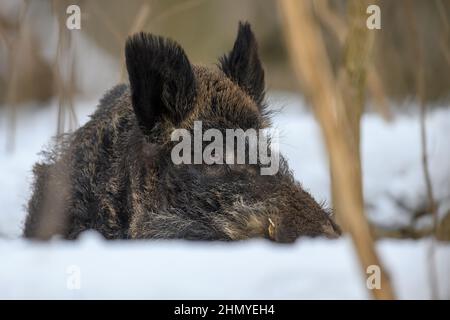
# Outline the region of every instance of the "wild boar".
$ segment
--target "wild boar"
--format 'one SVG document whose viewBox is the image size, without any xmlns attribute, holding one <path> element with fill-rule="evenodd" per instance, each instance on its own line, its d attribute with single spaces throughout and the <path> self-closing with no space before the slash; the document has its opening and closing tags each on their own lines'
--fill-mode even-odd
<svg viewBox="0 0 450 320">
<path fill-rule="evenodd" d="M 45 160 L 34 167 L 35 181 L 24 230 L 24 237 L 43 237 L 41 229 L 52 226 L 44 237 L 59 234 L 68 239 L 74 239 L 84 230 L 95 229 L 108 239 L 128 239 L 149 238 L 205 240 L 238 240 L 260 237 L 279 242 L 291 242 L 301 236 L 316 236 L 337 237 L 340 232 L 329 212 L 320 205 L 295 181 L 286 161 L 280 155 L 278 172 L 271 175 L 260 175 L 260 163 L 247 164 L 175 164 L 170 155 L 176 143 L 170 135 L 179 128 L 192 132 L 195 121 L 202 121 L 203 131 L 213 127 L 221 132 L 227 129 L 262 129 L 270 126 L 270 118 L 265 99 L 264 71 L 259 57 L 255 38 L 248 23 L 240 23 L 238 33 L 232 50 L 220 59 L 217 66 L 208 67 L 191 64 L 181 46 L 172 40 L 144 33 L 131 36 L 124 46 L 130 85 L 120 84 L 104 96 L 90 121 L 73 133 L 60 138 Z"/>
</svg>

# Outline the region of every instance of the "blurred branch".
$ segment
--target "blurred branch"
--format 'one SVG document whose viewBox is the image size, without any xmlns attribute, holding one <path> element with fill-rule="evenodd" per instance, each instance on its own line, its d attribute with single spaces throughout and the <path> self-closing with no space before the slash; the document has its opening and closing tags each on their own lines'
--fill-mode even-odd
<svg viewBox="0 0 450 320">
<path fill-rule="evenodd" d="M 12 45 L 12 41 L 8 38 L 7 34 L 7 30 L 11 28 L 10 23 L 7 21 L 1 16 L 0 17 L 0 38 L 4 43 L 8 50 L 11 50 Z"/>
<path fill-rule="evenodd" d="M 159 14 L 148 21 L 148 23 L 153 25 L 165 20 L 173 16 L 182 12 L 196 7 L 203 3 L 206 0 L 189 0 L 180 3 L 171 7 L 167 10 L 166 11 Z M 148 27 L 147 23 L 144 27 L 144 28 Z"/>
<path fill-rule="evenodd" d="M 24 21 L 29 8 L 29 1 L 24 1 L 21 6 L 19 14 L 18 33 L 17 37 L 9 43 L 5 34 L 4 37 L 5 41 L 9 46 L 10 51 L 9 54 L 9 62 L 10 72 L 9 70 L 10 78 L 6 95 L 6 104 L 9 110 L 8 114 L 9 118 L 7 123 L 8 131 L 7 129 L 6 151 L 10 152 L 14 151 L 15 144 L 15 140 L 17 116 L 16 106 L 18 102 L 19 82 L 19 65 L 23 59 L 23 55 L 27 53 L 24 49 L 25 45 L 27 44 L 25 34 L 27 31 L 27 23 Z"/>
<path fill-rule="evenodd" d="M 316 15 L 327 29 L 330 32 L 337 38 L 341 47 L 345 47 L 347 38 L 348 38 L 349 29 L 342 18 L 331 10 L 329 4 L 329 0 L 316 0 L 313 2 Z M 388 121 L 392 120 L 392 115 L 390 111 L 386 96 L 386 91 L 378 72 L 373 64 L 374 63 L 366 63 L 367 67 L 367 87 L 375 101 L 374 105 L 378 113 L 382 116 L 384 120 Z"/>
<path fill-rule="evenodd" d="M 376 110 L 381 117 L 386 121 L 391 121 L 393 117 L 387 100 L 387 97 L 385 88 L 381 78 L 378 72 L 373 64 L 369 64 L 367 72 L 367 80 L 369 91 L 371 95 L 374 99 L 374 105 Z"/>
<path fill-rule="evenodd" d="M 343 217 L 351 235 L 364 272 L 369 265 L 379 265 L 381 272 L 381 288 L 371 291 L 375 298 L 384 299 L 393 299 L 394 295 L 389 279 L 382 266 L 374 247 L 374 243 L 368 223 L 365 217 L 362 195 L 359 184 L 355 183 L 357 176 L 355 169 L 352 165 L 355 161 L 355 154 L 342 124 L 338 119 L 337 113 L 344 108 L 344 101 L 336 84 L 320 31 L 313 18 L 309 1 L 280 0 L 280 8 L 283 14 L 284 29 L 291 59 L 297 77 L 303 80 L 308 94 L 312 101 L 315 113 L 323 132 L 330 160 L 331 171 L 338 187 L 336 196 L 340 199 L 339 214 Z"/>
<path fill-rule="evenodd" d="M 108 16 L 106 16 L 103 9 L 98 7 L 98 4 L 94 1 L 91 2 L 92 7 L 91 8 L 93 15 L 97 16 L 102 22 L 106 27 L 109 32 L 113 35 L 117 42 L 117 43 L 122 44 L 124 36 L 116 27 L 116 26 L 111 20 Z"/>
<path fill-rule="evenodd" d="M 448 64 L 450 67 L 450 52 L 448 48 L 448 45 L 443 41 L 441 41 L 439 45 Z"/>
<path fill-rule="evenodd" d="M 427 106 L 426 102 L 425 75 L 425 59 L 422 41 L 419 33 L 417 29 L 417 21 L 415 13 L 410 1 L 405 2 L 406 9 L 405 11 L 409 18 L 412 41 L 414 53 L 418 62 L 416 76 L 416 91 L 417 97 L 420 107 L 420 127 L 421 147 L 422 151 L 421 155 L 423 172 L 424 176 L 428 203 L 428 209 L 432 216 L 433 220 L 433 230 L 432 241 L 429 253 L 429 269 L 431 292 L 432 299 L 438 299 L 438 288 L 437 269 L 435 261 L 435 237 L 438 223 L 437 210 L 437 205 L 434 198 L 428 160 L 427 151 L 426 114 L 426 110 Z"/>
<path fill-rule="evenodd" d="M 151 7 L 148 1 L 144 2 L 136 13 L 133 23 L 127 32 L 125 33 L 118 29 L 108 16 L 105 15 L 103 10 L 99 8 L 97 3 L 92 2 L 92 13 L 98 17 L 100 21 L 104 24 L 106 28 L 113 36 L 117 42 L 118 46 L 122 48 L 124 40 L 127 36 L 148 28 L 149 24 L 155 24 L 167 19 L 186 10 L 194 8 L 206 0 L 191 0 L 189 1 L 185 1 L 170 7 L 169 9 L 155 16 L 150 19 Z M 126 77 L 125 59 L 122 53 L 120 60 L 120 82 L 124 82 Z"/>
<path fill-rule="evenodd" d="M 52 4 L 58 23 L 58 39 L 56 57 L 54 65 L 55 86 L 58 98 L 58 119 L 57 136 L 59 136 L 67 131 L 65 128 L 66 116 L 66 111 L 68 111 L 69 126 L 68 131 L 75 129 L 78 125 L 77 117 L 75 112 L 73 99 L 76 90 L 75 65 L 75 58 L 72 46 L 71 32 L 66 29 L 65 22 L 65 17 L 62 13 L 66 11 L 62 9 L 64 6 L 54 0 Z"/>
<path fill-rule="evenodd" d="M 363 204 L 363 191 L 360 152 L 360 122 L 364 107 L 365 99 L 366 75 L 367 65 L 370 65 L 370 54 L 373 44 L 374 32 L 369 32 L 366 26 L 366 22 L 365 9 L 367 5 L 366 1 L 352 0 L 347 1 L 348 19 L 348 30 L 343 47 L 343 61 L 338 70 L 337 79 L 338 91 L 344 94 L 342 96 L 343 104 L 336 104 L 336 115 L 338 124 L 340 125 L 350 150 L 353 161 L 348 164 L 352 167 L 353 173 L 348 179 L 354 179 L 353 183 L 357 192 L 356 198 Z M 335 171 L 332 171 L 332 193 L 334 206 L 344 230 L 346 229 L 346 220 L 338 213 L 342 212 L 337 182 L 334 178 Z"/>
<path fill-rule="evenodd" d="M 121 47 L 126 36 L 137 32 L 144 28 L 145 25 L 150 13 L 150 5 L 147 3 L 143 3 L 143 4 L 138 11 L 135 17 L 133 24 L 130 28 L 127 34 L 123 34 L 120 30 L 118 30 L 112 21 L 104 14 L 102 9 L 98 7 L 94 0 L 92 4 L 93 13 L 99 17 L 106 27 L 116 40 L 119 47 Z M 126 77 L 125 68 L 125 59 L 122 53 L 120 61 L 120 82 L 125 81 L 125 75 Z"/>
<path fill-rule="evenodd" d="M 150 7 L 148 3 L 144 3 L 141 7 L 137 14 L 131 27 L 127 35 L 131 35 L 142 30 L 149 16 L 150 12 Z M 124 55 L 121 55 L 122 59 L 121 60 L 121 65 L 120 80 L 121 82 L 125 81 L 126 75 L 126 71 Z"/>
<path fill-rule="evenodd" d="M 53 0 L 52 7 L 58 23 L 58 39 L 56 56 L 53 70 L 58 101 L 57 143 L 61 143 L 65 132 L 70 131 L 76 128 L 78 123 L 74 107 L 74 96 L 76 89 L 75 66 L 75 58 L 72 46 L 71 31 L 66 29 L 64 12 L 64 4 Z M 61 173 L 67 173 L 68 169 L 64 161 L 54 159 L 55 163 L 45 168 L 45 179 L 47 180 L 43 186 L 43 195 L 42 206 L 39 211 L 39 219 L 34 237 L 41 240 L 48 240 L 53 236 L 59 234 L 63 234 L 67 221 L 67 217 L 64 213 L 63 209 L 68 198 L 67 194 L 69 185 L 67 175 Z M 65 127 L 66 121 L 66 112 L 68 112 L 69 127 L 67 131 Z"/>
<path fill-rule="evenodd" d="M 149 23 L 155 24 L 160 22 L 184 11 L 196 7 L 206 0 L 191 0 L 189 1 L 185 1 L 171 7 L 166 11 L 156 16 L 149 20 L 150 10 L 150 6 L 146 3 L 143 4 L 135 18 L 133 24 L 128 33 L 128 35 L 131 35 L 142 30 L 147 28 Z M 123 83 L 125 80 L 126 73 L 125 62 L 123 55 L 121 61 L 121 66 L 120 79 Z"/>
<path fill-rule="evenodd" d="M 141 7 L 134 20 L 133 24 L 130 29 L 128 33 L 128 35 L 130 35 L 140 31 L 142 29 L 146 22 L 150 13 L 150 7 L 148 3 L 144 3 Z"/>
<path fill-rule="evenodd" d="M 439 44 L 441 50 L 447 62 L 449 67 L 450 67 L 450 48 L 449 50 L 450 45 L 449 41 L 450 37 L 450 26 L 448 21 L 448 17 L 446 17 L 445 10 L 442 0 L 437 0 L 435 1 L 437 8 L 437 10 L 443 25 L 442 31 L 442 35 L 441 40 Z"/>
<path fill-rule="evenodd" d="M 438 10 L 438 13 L 444 26 L 444 29 L 446 33 L 448 33 L 450 29 L 450 25 L 448 21 L 448 18 L 446 17 L 444 5 L 442 0 L 435 0 L 436 5 Z"/>
<path fill-rule="evenodd" d="M 330 9 L 328 0 L 317 0 L 313 2 L 316 14 L 319 18 L 322 23 L 326 26 L 329 31 L 335 35 L 341 45 L 345 42 L 347 36 L 348 30 L 347 26 L 338 14 L 336 14 Z"/>
</svg>

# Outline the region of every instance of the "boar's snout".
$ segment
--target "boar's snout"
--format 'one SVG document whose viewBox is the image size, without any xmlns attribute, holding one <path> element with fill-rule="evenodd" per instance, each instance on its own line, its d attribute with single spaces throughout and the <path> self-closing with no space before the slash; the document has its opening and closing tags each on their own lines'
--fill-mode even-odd
<svg viewBox="0 0 450 320">
<path fill-rule="evenodd" d="M 276 242 L 285 243 L 289 243 L 294 242 L 297 238 L 305 236 L 310 237 L 325 237 L 331 239 L 337 238 L 341 235 L 341 231 L 339 227 L 334 221 L 332 213 L 322 205 L 316 202 L 310 194 L 298 186 L 291 186 L 291 194 L 285 191 L 283 197 L 278 197 L 274 203 L 270 203 L 278 210 L 272 210 L 272 214 L 269 214 L 268 221 L 268 238 Z"/>
<path fill-rule="evenodd" d="M 323 221 L 318 223 L 302 222 L 296 221 L 294 222 L 290 219 L 286 221 L 276 224 L 273 219 L 269 219 L 269 228 L 268 232 L 269 238 L 273 241 L 281 243 L 290 243 L 295 242 L 298 238 L 303 236 L 314 237 L 325 237 L 329 239 L 336 239 L 341 235 L 341 231 L 338 225 L 328 216 Z"/>
</svg>

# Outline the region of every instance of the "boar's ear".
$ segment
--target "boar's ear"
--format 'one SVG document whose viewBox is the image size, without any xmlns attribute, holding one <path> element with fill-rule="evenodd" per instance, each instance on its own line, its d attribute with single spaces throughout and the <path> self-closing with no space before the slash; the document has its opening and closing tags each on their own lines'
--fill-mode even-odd
<svg viewBox="0 0 450 320">
<path fill-rule="evenodd" d="M 219 59 L 220 67 L 225 74 L 251 96 L 260 107 L 264 99 L 264 71 L 258 55 L 257 42 L 249 24 L 239 22 L 239 27 L 238 34 L 231 52 Z"/>
<path fill-rule="evenodd" d="M 161 119 L 167 119 L 176 125 L 182 121 L 189 112 L 195 93 L 195 79 L 192 67 L 182 48 L 176 43 L 170 40 L 144 33 L 138 33 L 128 39 L 125 48 L 126 65 L 128 70 L 131 92 L 132 103 L 138 122 L 144 133 L 148 133 Z"/>
</svg>

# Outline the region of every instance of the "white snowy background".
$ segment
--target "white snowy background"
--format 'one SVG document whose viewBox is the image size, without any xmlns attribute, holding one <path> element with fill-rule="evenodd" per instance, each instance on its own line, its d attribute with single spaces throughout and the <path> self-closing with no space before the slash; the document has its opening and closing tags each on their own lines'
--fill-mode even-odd
<svg viewBox="0 0 450 320">
<path fill-rule="evenodd" d="M 346 236 L 338 240 L 312 239 L 300 239 L 293 245 L 277 245 L 263 240 L 235 243 L 195 243 L 183 241 L 106 241 L 91 231 L 75 242 L 67 242 L 55 239 L 48 243 L 33 243 L 20 238 L 26 203 L 30 195 L 31 172 L 33 163 L 39 159 L 38 153 L 56 132 L 57 116 L 57 104 L 35 108 L 22 108 L 18 110 L 14 152 L 5 152 L 8 118 L 3 108 L 0 112 L 0 230 L 0 298 L 127 298 L 260 299 L 363 299 L 371 298 L 366 288 L 366 275 L 360 268 L 350 239 Z M 376 114 L 368 113 L 362 119 L 362 148 L 364 188 L 369 219 L 377 225 L 392 227 L 411 226 L 413 220 L 410 213 L 396 204 L 399 199 L 412 208 L 420 207 L 426 197 L 421 165 L 420 134 L 417 108 L 409 106 L 406 112 L 396 112 L 393 122 L 386 122 Z M 330 202 L 328 166 L 319 128 L 300 97 L 284 93 L 272 93 L 270 98 L 273 108 L 283 110 L 274 116 L 274 126 L 281 134 L 281 151 L 286 156 L 295 175 L 317 200 Z M 430 299 L 428 263 L 431 239 L 413 240 L 385 240 L 378 241 L 377 247 L 399 298 Z M 440 203 L 440 216 L 450 209 L 450 143 L 449 139 L 450 113 L 448 106 L 438 106 L 430 111 L 427 117 L 430 169 L 436 197 Z M 450 244 L 438 243 L 435 257 L 438 270 L 440 298 L 450 299 Z M 76 101 L 76 111 L 81 126 L 95 109 L 97 101 Z M 431 224 L 427 217 L 416 222 L 416 228 Z"/>
</svg>

